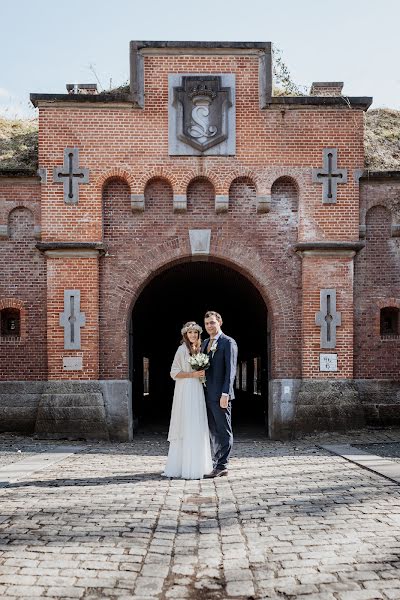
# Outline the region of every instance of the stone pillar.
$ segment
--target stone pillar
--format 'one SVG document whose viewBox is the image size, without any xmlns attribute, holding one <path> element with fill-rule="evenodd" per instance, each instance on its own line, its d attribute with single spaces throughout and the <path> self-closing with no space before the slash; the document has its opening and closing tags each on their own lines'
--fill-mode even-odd
<svg viewBox="0 0 400 600">
<path fill-rule="evenodd" d="M 42 243 L 38 245 L 44 250 L 47 260 L 47 338 L 48 360 L 48 380 L 96 380 L 99 376 L 99 261 L 100 244 Z M 75 327 L 75 331 L 80 333 L 80 343 L 73 345 L 66 343 L 65 330 L 67 326 L 69 313 L 65 304 L 69 289 L 79 293 L 80 298 L 79 307 L 79 314 L 71 314 L 71 327 Z"/>
</svg>

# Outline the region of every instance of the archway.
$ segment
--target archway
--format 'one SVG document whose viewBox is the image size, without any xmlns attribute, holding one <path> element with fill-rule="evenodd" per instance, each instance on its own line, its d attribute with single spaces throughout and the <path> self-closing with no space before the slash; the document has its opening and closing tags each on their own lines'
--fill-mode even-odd
<svg viewBox="0 0 400 600">
<path fill-rule="evenodd" d="M 194 319 L 202 324 L 203 316 L 207 310 L 217 310 L 223 317 L 223 330 L 237 340 L 239 351 L 238 368 L 233 413 L 234 431 L 263 435 L 267 430 L 268 385 L 270 348 L 269 324 L 267 308 L 261 295 L 252 282 L 232 267 L 212 260 L 182 262 L 169 267 L 153 277 L 143 290 L 134 305 L 130 327 L 130 376 L 132 387 L 134 426 L 138 429 L 166 432 L 168 427 L 174 384 L 169 375 L 170 365 L 180 341 L 180 328 L 184 322 Z"/>
</svg>

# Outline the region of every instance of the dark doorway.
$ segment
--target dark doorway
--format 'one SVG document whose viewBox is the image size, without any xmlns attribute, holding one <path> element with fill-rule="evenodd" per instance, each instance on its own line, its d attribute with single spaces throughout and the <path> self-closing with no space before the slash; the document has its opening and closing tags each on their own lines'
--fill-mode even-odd
<svg viewBox="0 0 400 600">
<path fill-rule="evenodd" d="M 236 397 L 233 404 L 233 421 L 235 433 L 265 434 L 267 430 L 269 341 L 267 308 L 259 292 L 249 280 L 234 269 L 219 263 L 207 261 L 194 261 L 175 265 L 155 276 L 144 289 L 135 304 L 132 315 L 130 330 L 130 374 L 132 385 L 134 428 L 142 430 L 167 433 L 173 395 L 174 383 L 169 374 L 171 364 L 180 340 L 180 329 L 186 321 L 195 320 L 203 326 L 203 315 L 208 310 L 217 310 L 223 317 L 223 331 L 237 341 L 239 353 L 235 393 Z M 203 340 L 207 334 L 203 331 Z"/>
</svg>

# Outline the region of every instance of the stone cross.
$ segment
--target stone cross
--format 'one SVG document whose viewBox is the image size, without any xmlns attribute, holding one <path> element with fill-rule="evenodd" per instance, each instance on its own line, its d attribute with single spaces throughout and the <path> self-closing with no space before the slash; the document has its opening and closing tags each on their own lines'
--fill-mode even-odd
<svg viewBox="0 0 400 600">
<path fill-rule="evenodd" d="M 81 349 L 81 343 L 80 328 L 84 326 L 86 321 L 85 314 L 80 312 L 80 290 L 64 290 L 64 312 L 60 314 L 60 326 L 64 327 L 64 349 Z"/>
<path fill-rule="evenodd" d="M 340 183 L 347 183 L 347 169 L 337 169 L 337 149 L 333 148 L 325 148 L 323 151 L 323 169 L 315 168 L 312 169 L 312 179 L 313 183 L 323 183 L 323 203 L 336 203 L 337 199 L 337 185 Z"/>
<path fill-rule="evenodd" d="M 64 202 L 68 204 L 74 204 L 78 203 L 79 197 L 79 183 L 89 183 L 89 170 L 86 168 L 79 169 L 79 148 L 64 148 L 64 162 L 63 167 L 54 167 L 53 176 L 53 182 L 58 183 L 62 182 L 64 186 Z"/>
<path fill-rule="evenodd" d="M 341 313 L 336 311 L 336 289 L 322 289 L 320 292 L 320 311 L 315 314 L 315 324 L 321 327 L 320 348 L 335 348 L 336 344 L 336 327 L 341 325 Z"/>
</svg>

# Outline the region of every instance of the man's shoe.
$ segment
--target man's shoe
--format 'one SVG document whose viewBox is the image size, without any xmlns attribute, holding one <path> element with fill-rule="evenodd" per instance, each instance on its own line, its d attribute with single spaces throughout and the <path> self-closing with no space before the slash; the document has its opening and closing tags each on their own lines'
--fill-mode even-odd
<svg viewBox="0 0 400 600">
<path fill-rule="evenodd" d="M 218 470 L 218 468 L 215 472 L 214 477 L 218 477 L 227 476 L 228 474 L 228 470 L 226 469 L 222 469 Z"/>
<path fill-rule="evenodd" d="M 216 475 L 217 470 L 214 468 L 210 473 L 206 474 L 204 474 L 203 478 L 214 478 Z"/>
</svg>

